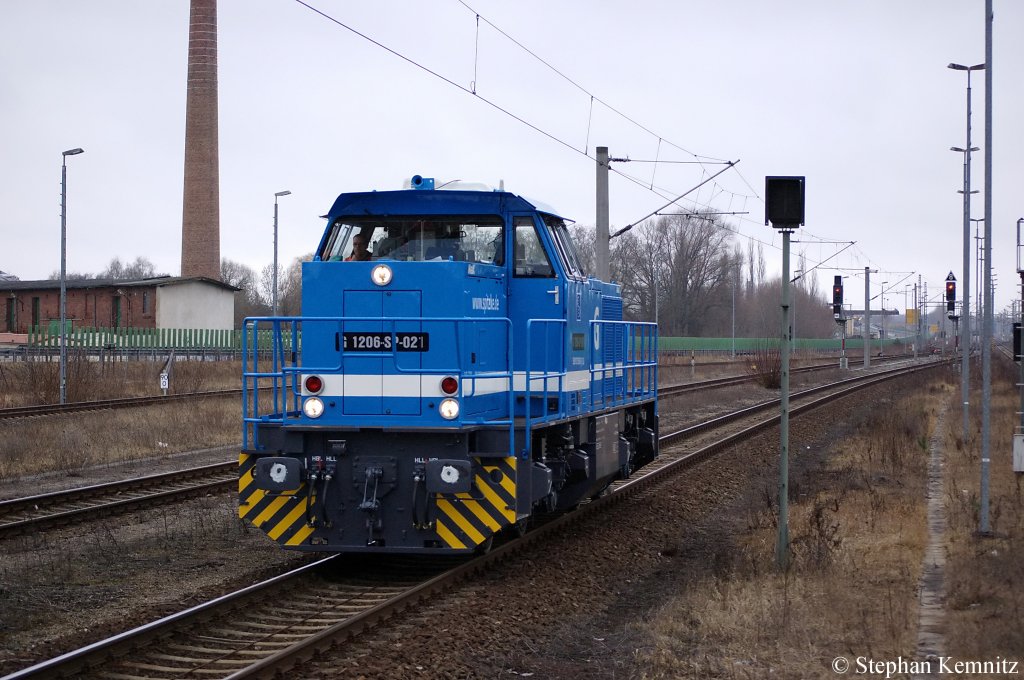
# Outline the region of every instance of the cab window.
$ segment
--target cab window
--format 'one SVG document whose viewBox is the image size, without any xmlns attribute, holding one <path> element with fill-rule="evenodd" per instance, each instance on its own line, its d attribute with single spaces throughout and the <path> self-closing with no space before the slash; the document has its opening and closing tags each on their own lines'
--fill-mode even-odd
<svg viewBox="0 0 1024 680">
<path fill-rule="evenodd" d="M 504 226 L 501 219 L 495 216 L 405 216 L 397 217 L 338 218 L 320 256 L 322 260 L 344 261 L 363 260 L 437 261 L 462 261 L 500 265 L 504 264 Z"/>
<path fill-rule="evenodd" d="M 586 274 L 567 228 L 564 220 L 553 215 L 543 213 L 542 217 L 556 246 L 564 268 L 570 275 L 576 278 L 585 278 Z"/>
<path fill-rule="evenodd" d="M 520 216 L 513 219 L 514 232 L 514 276 L 521 277 L 552 278 L 556 275 L 538 233 L 532 217 L 528 216 Z"/>
</svg>

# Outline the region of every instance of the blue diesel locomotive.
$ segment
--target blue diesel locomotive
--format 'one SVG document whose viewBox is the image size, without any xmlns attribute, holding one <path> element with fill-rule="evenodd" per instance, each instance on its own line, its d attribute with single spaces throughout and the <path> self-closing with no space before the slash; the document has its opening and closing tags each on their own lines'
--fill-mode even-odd
<svg viewBox="0 0 1024 680">
<path fill-rule="evenodd" d="M 623 321 L 619 286 L 586 276 L 565 224 L 554 210 L 505 191 L 476 184 L 452 183 L 435 188 L 433 179 L 415 176 L 404 190 L 341 194 L 327 214 L 327 227 L 312 261 L 302 264 L 302 316 L 246 319 L 243 331 L 243 448 L 240 456 L 239 515 L 288 549 L 335 552 L 455 553 L 486 549 L 497 532 L 523 529 L 533 513 L 574 507 L 658 456 L 656 325 Z"/>
</svg>

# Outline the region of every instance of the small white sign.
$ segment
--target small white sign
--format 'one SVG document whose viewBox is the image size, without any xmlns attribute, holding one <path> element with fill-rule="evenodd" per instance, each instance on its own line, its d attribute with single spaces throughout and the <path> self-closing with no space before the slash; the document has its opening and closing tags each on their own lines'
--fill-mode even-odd
<svg viewBox="0 0 1024 680">
<path fill-rule="evenodd" d="M 169 388 L 169 381 L 167 373 L 160 373 L 160 389 L 165 390 Z"/>
</svg>

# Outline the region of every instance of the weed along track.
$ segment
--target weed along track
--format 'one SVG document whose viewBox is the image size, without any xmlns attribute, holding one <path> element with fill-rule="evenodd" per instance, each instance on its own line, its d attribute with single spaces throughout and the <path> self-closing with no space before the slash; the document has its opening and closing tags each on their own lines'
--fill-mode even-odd
<svg viewBox="0 0 1024 680">
<path fill-rule="evenodd" d="M 416 630 L 416 635 L 444 635 L 438 627 L 443 619 L 420 618 L 418 603 L 460 585 L 446 601 L 457 599 L 462 607 L 481 613 L 481 627 L 504 615 L 491 599 L 489 573 L 507 560 L 515 559 L 540 568 L 572 533 L 580 541 L 602 541 L 601 533 L 591 534 L 593 525 L 607 524 L 613 510 L 628 499 L 658 495 L 658 483 L 775 424 L 776 416 L 765 418 L 762 412 L 775 406 L 769 401 L 732 418 L 666 435 L 660 460 L 629 479 L 616 482 L 606 492 L 570 513 L 547 518 L 518 539 L 511 539 L 478 558 L 454 560 L 410 558 L 333 557 L 97 643 L 9 676 L 10 680 L 33 677 L 69 677 L 79 673 L 101 678 L 238 677 L 266 677 L 291 669 L 385 621 Z M 816 398 L 792 408 L 793 417 L 876 383 L 944 365 L 936 363 L 895 369 L 816 388 Z M 522 594 L 534 587 L 532 568 L 520 573 Z M 400 652 L 376 655 L 375 664 L 400 663 Z M 608 550 L 609 544 L 593 544 L 588 549 L 596 553 Z M 542 592 L 535 593 L 537 609 L 546 607 Z"/>
</svg>

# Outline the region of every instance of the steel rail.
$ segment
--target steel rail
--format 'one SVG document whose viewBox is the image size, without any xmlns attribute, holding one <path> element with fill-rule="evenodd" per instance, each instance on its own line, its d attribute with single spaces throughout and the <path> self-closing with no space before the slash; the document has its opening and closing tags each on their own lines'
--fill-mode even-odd
<svg viewBox="0 0 1024 680">
<path fill-rule="evenodd" d="M 0 539 L 39 529 L 64 525 L 84 519 L 131 511 L 151 505 L 221 490 L 237 483 L 237 460 L 125 480 L 0 501 Z"/>
<path fill-rule="evenodd" d="M 193 675 L 193 671 L 169 666 L 193 661 L 201 666 L 199 674 L 213 677 L 212 665 L 219 666 L 231 680 L 256 677 L 272 677 L 347 639 L 479 573 L 577 522 L 603 511 L 631 496 L 656 484 L 731 446 L 775 425 L 781 416 L 775 415 L 692 452 L 670 456 L 669 462 L 647 473 L 645 467 L 634 478 L 620 482 L 607 493 L 583 505 L 576 511 L 559 516 L 491 551 L 406 589 L 399 594 L 332 622 L 318 622 L 319 630 L 304 635 L 303 639 L 272 652 L 232 672 L 225 666 L 244 662 L 240 658 L 256 656 L 265 647 L 279 646 L 285 643 L 268 639 L 275 633 L 286 638 L 299 633 L 267 632 L 264 637 L 239 643 L 234 654 L 211 648 L 214 643 L 204 643 L 203 650 L 171 642 L 170 635 L 177 631 L 190 630 L 226 610 L 231 613 L 243 611 L 243 602 L 277 603 L 279 609 L 285 600 L 267 596 L 268 588 L 284 587 L 295 588 L 294 595 L 311 580 L 310 574 L 328 564 L 337 564 L 342 556 L 331 557 L 261 583 L 22 670 L 8 676 L 4 680 L 66 677 L 95 667 L 115 657 L 125 658 L 152 640 L 159 639 L 159 647 L 148 660 L 127 662 L 132 677 L 143 678 L 142 671 L 151 671 L 163 677 L 171 673 Z M 790 415 L 796 416 L 870 386 L 912 373 L 942 366 L 947 362 L 933 362 L 864 376 L 830 385 L 835 391 L 793 408 Z M 179 650 L 218 654 L 212 658 L 190 659 L 169 652 Z M 299 616 L 305 627 L 312 627 L 312 617 L 324 618 L 324 611 L 308 612 L 300 609 Z M 672 433 L 661 438 L 667 444 L 680 433 Z M 313 590 L 309 597 L 321 598 L 323 594 Z M 299 598 L 291 597 L 288 601 L 294 605 Z M 216 637 L 223 643 L 224 634 L 205 638 Z M 129 677 L 121 672 L 116 677 Z"/>
<path fill-rule="evenodd" d="M 58 404 L 50 404 L 5 408 L 0 409 L 0 419 L 35 417 L 78 412 L 154 405 L 194 399 L 229 396 L 237 396 L 241 394 L 241 389 L 228 389 L 165 395 L 123 398 L 66 403 L 62 405 Z"/>
</svg>

